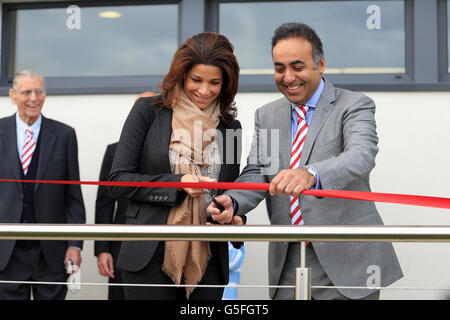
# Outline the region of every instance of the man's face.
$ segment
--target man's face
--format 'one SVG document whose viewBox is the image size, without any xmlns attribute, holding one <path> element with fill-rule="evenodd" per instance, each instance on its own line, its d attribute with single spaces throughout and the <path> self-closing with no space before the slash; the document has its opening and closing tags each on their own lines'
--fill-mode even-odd
<svg viewBox="0 0 450 320">
<path fill-rule="evenodd" d="M 31 125 L 38 119 L 42 109 L 45 100 L 46 94 L 46 90 L 43 81 L 38 77 L 29 77 L 25 76 L 20 78 L 16 87 L 9 90 L 10 100 L 11 98 L 12 103 L 17 105 L 18 112 L 19 116 L 23 121 L 29 125 Z"/>
<path fill-rule="evenodd" d="M 275 71 L 275 81 L 278 88 L 285 96 L 289 101 L 297 105 L 305 104 L 310 99 L 317 89 L 320 83 L 325 67 L 325 62 L 323 58 L 315 69 L 312 52 L 312 46 L 310 42 L 303 38 L 296 37 L 280 40 L 274 47 L 272 52 Z"/>
</svg>

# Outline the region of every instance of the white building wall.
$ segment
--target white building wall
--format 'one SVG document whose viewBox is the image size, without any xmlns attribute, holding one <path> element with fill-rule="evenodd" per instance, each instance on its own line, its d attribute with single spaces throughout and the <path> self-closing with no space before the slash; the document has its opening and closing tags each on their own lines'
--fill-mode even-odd
<svg viewBox="0 0 450 320">
<path fill-rule="evenodd" d="M 448 169 L 450 154 L 450 92 L 368 92 L 367 94 L 376 101 L 377 109 L 376 116 L 380 140 L 377 164 L 371 176 L 373 192 L 381 192 L 450 197 L 450 175 Z M 72 126 L 76 129 L 78 139 L 81 180 L 97 181 L 101 163 L 107 144 L 118 141 L 122 126 L 135 99 L 135 95 L 126 95 L 94 95 L 48 96 L 42 112 L 47 117 L 61 121 Z M 413 287 L 450 288 L 450 243 L 394 243 L 405 277 L 391 287 Z M 377 206 L 386 225 L 450 225 L 450 210 L 378 203 Z M 267 243 L 259 242 L 247 242 L 246 247 L 246 258 L 242 269 L 241 284 L 256 285 L 267 285 Z M 281 96 L 279 93 L 242 93 L 237 95 L 236 100 L 239 112 L 238 118 L 242 123 L 245 132 L 243 159 L 244 164 L 250 142 L 253 123 L 253 114 L 256 108 Z M 450 291 L 434 290 L 383 290 L 381 299 L 444 299 L 450 297 Z M 83 252 L 82 281 L 88 283 L 104 283 L 106 279 L 98 275 L 96 260 L 93 254 L 93 241 L 86 241 Z M 84 285 L 81 292 L 68 295 L 68 299 L 106 299 L 106 287 Z M 93 224 L 97 186 L 81 186 L 86 208 L 88 224 Z M 268 224 L 264 202 L 248 215 L 248 224 Z M 268 289 L 240 289 L 240 299 L 268 299 Z M 16 110 L 7 97 L 0 97 L 0 117 L 12 115 Z"/>
</svg>

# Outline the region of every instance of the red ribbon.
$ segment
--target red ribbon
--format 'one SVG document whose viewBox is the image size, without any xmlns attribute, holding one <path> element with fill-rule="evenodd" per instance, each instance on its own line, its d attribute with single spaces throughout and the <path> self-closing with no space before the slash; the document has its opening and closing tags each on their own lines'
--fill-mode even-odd
<svg viewBox="0 0 450 320">
<path fill-rule="evenodd" d="M 224 182 L 140 182 L 121 182 L 99 181 L 66 181 L 44 180 L 26 180 L 0 179 L 0 182 L 40 183 L 53 184 L 93 185 L 112 186 L 141 187 L 168 188 L 191 188 L 214 189 L 224 189 L 228 190 L 232 189 L 245 190 L 263 190 L 268 191 L 270 183 L 246 183 Z M 398 194 L 367 192 L 335 190 L 313 190 L 311 189 L 302 191 L 301 194 L 319 197 L 325 197 L 356 200 L 382 202 L 428 207 L 450 209 L 450 198 Z"/>
</svg>

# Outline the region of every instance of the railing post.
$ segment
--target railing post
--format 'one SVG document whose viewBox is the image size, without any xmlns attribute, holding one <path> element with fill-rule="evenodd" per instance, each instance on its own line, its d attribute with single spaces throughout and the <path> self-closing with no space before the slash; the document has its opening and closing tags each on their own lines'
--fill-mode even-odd
<svg viewBox="0 0 450 320">
<path fill-rule="evenodd" d="M 306 267 L 306 242 L 301 240 L 300 247 L 300 267 L 296 269 L 295 300 L 311 300 L 311 269 Z"/>
</svg>

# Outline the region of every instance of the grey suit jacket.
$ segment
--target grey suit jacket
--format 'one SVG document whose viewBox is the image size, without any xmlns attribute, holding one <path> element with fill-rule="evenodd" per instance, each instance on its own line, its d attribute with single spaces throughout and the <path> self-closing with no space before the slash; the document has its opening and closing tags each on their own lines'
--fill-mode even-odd
<svg viewBox="0 0 450 320">
<path fill-rule="evenodd" d="M 325 79 L 325 86 L 311 121 L 300 160 L 300 167 L 309 164 L 315 168 L 319 175 L 322 189 L 370 191 L 369 175 L 375 164 L 375 157 L 378 151 L 378 141 L 374 116 L 375 106 L 372 100 L 365 95 L 336 88 Z M 382 286 L 388 285 L 402 277 L 402 272 L 391 243 L 347 242 L 313 242 L 312 245 L 323 268 L 334 285 L 339 286 L 366 286 L 372 266 L 379 267 Z M 255 133 L 247 164 L 236 182 L 270 182 L 280 170 L 289 168 L 291 145 L 291 103 L 283 97 L 260 108 L 255 112 Z M 299 199 L 305 225 L 383 225 L 382 220 L 373 202 L 325 198 L 301 195 Z M 272 197 L 266 192 L 230 190 L 225 192 L 239 202 L 239 215 L 244 214 L 256 207 L 259 202 L 266 197 L 269 216 L 272 224 L 279 225 L 290 225 L 290 201 L 288 195 L 277 195 Z M 269 281 L 271 285 L 278 285 L 283 268 L 288 245 L 271 241 L 269 245 Z M 353 299 L 358 299 L 374 292 L 367 290 L 339 289 L 342 294 Z M 270 289 L 270 297 L 274 296 L 276 289 Z"/>
<path fill-rule="evenodd" d="M 77 141 L 74 129 L 60 122 L 43 117 L 39 138 L 40 144 L 39 162 L 36 180 L 69 180 L 80 181 L 79 170 Z M 34 184 L 34 204 L 37 223 L 78 224 L 85 224 L 85 210 L 80 185 Z M 7 179 L 21 179 L 21 169 L 17 146 L 15 115 L 0 119 L 0 177 Z M 0 187 L 0 223 L 20 223 L 23 206 L 23 191 L 21 183 L 1 182 Z M 71 246 L 82 247 L 83 241 L 41 241 L 41 247 L 48 266 L 55 271 L 64 270 L 64 260 L 67 247 Z M 1 240 L 0 245 L 0 271 L 5 268 L 9 260 L 15 245 L 15 240 Z"/>
</svg>

